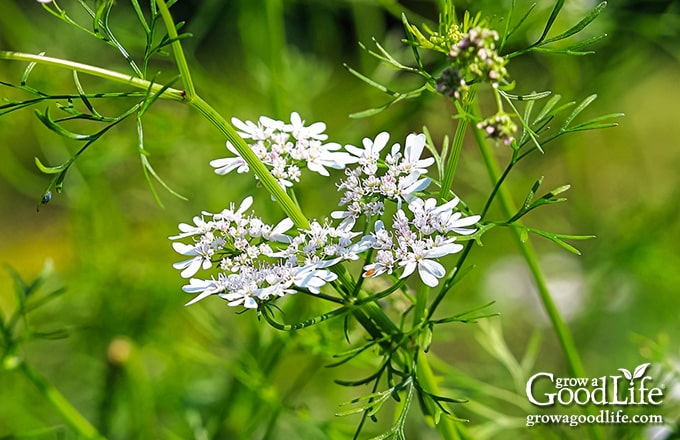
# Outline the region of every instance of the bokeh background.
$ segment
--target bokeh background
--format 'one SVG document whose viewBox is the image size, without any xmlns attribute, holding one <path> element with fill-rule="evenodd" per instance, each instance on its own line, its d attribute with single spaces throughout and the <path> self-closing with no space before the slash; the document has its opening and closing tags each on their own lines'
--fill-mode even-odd
<svg viewBox="0 0 680 440">
<path fill-rule="evenodd" d="M 45 290 L 65 286 L 66 292 L 28 316 L 30 327 L 43 332 L 64 331 L 67 337 L 52 340 L 30 337 L 19 353 L 109 438 L 305 438 L 350 438 L 358 417 L 336 417 L 340 404 L 369 391 L 339 387 L 332 379 L 356 379 L 368 371 L 369 363 L 326 369 L 344 338 L 340 322 L 292 334 L 272 331 L 252 313 L 238 314 L 214 297 L 188 308 L 168 236 L 201 210 L 215 212 L 249 194 L 256 194 L 258 211 L 275 220 L 282 215 L 248 176 L 216 176 L 207 163 L 225 155 L 224 140 L 204 119 L 178 103 L 159 102 L 143 120 L 151 164 L 168 183 L 190 201 L 179 200 L 158 188 L 164 207 L 158 206 L 142 174 L 132 122 L 113 129 L 81 158 L 66 179 L 65 190 L 37 212 L 36 207 L 49 180 L 36 169 L 34 157 L 48 164 L 61 163 L 79 146 L 49 132 L 29 109 L 0 116 L 0 261 L 30 282 L 46 267 L 50 272 Z M 567 136 L 520 165 L 508 182 L 519 204 L 535 179 L 544 176 L 544 190 L 571 183 L 566 203 L 537 210 L 526 223 L 555 232 L 596 235 L 597 239 L 576 243 L 583 255 L 575 256 L 549 242 L 533 238 L 554 295 L 573 332 L 588 374 L 596 378 L 652 361 L 657 378 L 669 378 L 680 369 L 679 135 L 680 69 L 680 2 L 622 0 L 611 3 L 585 33 L 609 35 L 593 47 L 597 53 L 583 58 L 537 53 L 513 60 L 509 68 L 520 93 L 550 89 L 570 102 L 598 93 L 586 116 L 623 111 L 619 127 Z M 399 104 L 372 118 L 350 119 L 348 114 L 384 103 L 388 97 L 356 79 L 343 68 L 343 62 L 399 90 L 407 90 L 419 81 L 380 65 L 356 44 L 376 40 L 408 61 L 399 14 L 405 12 L 413 24 L 433 23 L 437 16 L 436 1 L 234 0 L 179 1 L 172 11 L 194 37 L 183 41 L 199 93 L 225 116 L 254 120 L 261 114 L 285 120 L 296 110 L 307 122 L 324 121 L 333 141 L 357 144 L 361 138 L 389 129 L 395 142 L 426 124 L 436 141 L 454 133 L 453 107 L 434 95 Z M 583 428 L 521 426 L 529 410 L 505 353 L 521 359 L 528 347 L 539 347 L 532 370 L 568 375 L 563 356 L 538 304 L 529 276 L 507 231 L 493 230 L 473 256 L 475 268 L 445 304 L 448 311 L 461 311 L 493 301 L 492 311 L 501 314 L 485 324 L 454 324 L 437 334 L 433 350 L 450 394 L 472 400 L 456 408 L 483 438 L 543 438 L 588 437 Z M 51 17 L 35 1 L 0 0 L 0 49 L 52 55 L 116 69 L 127 68 L 115 50 Z M 71 429 L 18 370 L 0 369 L 0 438 L 75 438 Z M 472 143 L 465 151 L 456 179 L 456 190 L 471 207 L 479 209 L 491 185 Z M 325 204 L 334 194 L 333 180 L 312 176 L 301 190 L 301 204 L 310 217 L 326 216 Z M 118 37 L 134 55 L 140 48 L 140 34 L 128 2 L 118 2 L 110 18 Z M 50 93 L 76 92 L 69 72 L 38 66 L 29 84 Z M 639 426 L 607 427 L 609 438 L 670 438 L 670 431 Z M 553 3 L 540 0 L 516 46 L 538 36 Z M 11 270 L 0 270 L 0 314 L 8 317 L 16 307 Z M 596 4 L 588 0 L 568 0 L 556 27 L 566 29 Z M 456 7 L 502 18 L 511 1 L 462 1 Z M 665 404 L 653 410 L 678 423 L 680 391 L 668 386 Z M 26 64 L 1 61 L 0 81 L 17 83 Z M 438 438 L 413 411 L 408 438 Z M 80 76 L 87 91 L 120 90 L 118 85 Z M 161 81 L 175 75 L 171 58 L 154 63 Z M 390 418 L 388 412 L 366 431 L 378 435 Z M 17 91 L 0 86 L 0 97 L 19 98 Z M 59 3 L 78 18 L 76 1 Z M 501 162 L 509 157 L 501 145 L 496 149 Z M 101 111 L 114 111 L 116 105 L 101 103 Z M 517 1 L 523 11 L 530 2 Z"/>
</svg>

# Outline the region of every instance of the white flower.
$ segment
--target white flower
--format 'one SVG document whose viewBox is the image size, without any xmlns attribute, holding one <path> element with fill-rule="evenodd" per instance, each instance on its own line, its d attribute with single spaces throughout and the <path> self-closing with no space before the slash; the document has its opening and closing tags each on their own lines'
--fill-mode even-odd
<svg viewBox="0 0 680 440">
<path fill-rule="evenodd" d="M 329 175 L 327 168 L 342 169 L 348 164 L 359 160 L 345 151 L 338 151 L 342 147 L 336 143 L 323 143 L 328 137 L 324 132 L 326 125 L 322 122 L 316 122 L 305 128 L 304 122 L 298 113 L 293 112 L 290 117 L 292 122 L 288 124 L 262 115 L 256 123 L 232 118 L 232 123 L 236 128 L 239 135 L 244 139 L 260 161 L 268 168 L 281 186 L 285 189 L 291 187 L 300 180 L 300 168 L 305 165 L 309 170 L 325 176 Z M 240 173 L 248 172 L 250 168 L 231 143 L 227 142 L 227 148 L 236 157 L 217 159 L 210 162 L 217 174 L 223 175 L 235 170 Z"/>
<path fill-rule="evenodd" d="M 184 238 L 190 236 L 204 234 L 208 232 L 213 228 L 214 224 L 211 222 L 207 222 L 201 217 L 195 216 L 193 219 L 195 226 L 184 223 L 180 223 L 177 228 L 182 232 L 176 236 L 167 237 L 172 240 Z"/>
<path fill-rule="evenodd" d="M 211 295 L 216 294 L 223 290 L 223 286 L 214 280 L 202 280 L 194 278 L 190 278 L 190 284 L 183 286 L 182 290 L 188 293 L 198 293 L 198 295 L 190 301 L 185 304 L 185 306 L 191 305 Z"/>
<path fill-rule="evenodd" d="M 404 278 L 410 275 L 417 269 L 420 277 L 424 284 L 431 287 L 435 287 L 439 284 L 439 279 L 446 275 L 446 270 L 440 263 L 431 259 L 458 252 L 463 249 L 463 246 L 452 242 L 456 238 L 452 238 L 449 242 L 430 249 L 424 249 L 421 242 L 412 252 L 408 254 L 408 258 L 398 263 L 405 268 L 400 278 Z"/>
<path fill-rule="evenodd" d="M 210 257 L 212 253 L 210 248 L 205 245 L 205 243 L 199 243 L 193 246 L 182 243 L 173 243 L 173 249 L 177 252 L 183 255 L 192 257 L 192 258 L 173 264 L 173 268 L 183 271 L 179 274 L 184 278 L 189 278 L 196 274 L 200 268 L 206 270 L 212 267 L 212 263 Z"/>
<path fill-rule="evenodd" d="M 324 132 L 326 128 L 326 124 L 322 122 L 318 122 L 314 123 L 308 127 L 304 127 L 304 122 L 297 112 L 292 112 L 290 117 L 291 123 L 285 127 L 286 131 L 290 131 L 296 139 L 305 138 L 315 139 L 322 141 L 327 139 L 328 137 Z"/>
<path fill-rule="evenodd" d="M 380 152 L 385 148 L 389 139 L 389 132 L 380 132 L 373 141 L 369 138 L 362 139 L 363 149 L 350 145 L 346 145 L 345 148 L 355 159 L 352 160 L 359 163 L 363 168 L 365 174 L 372 175 L 377 171 L 377 162 L 380 156 Z"/>
<path fill-rule="evenodd" d="M 320 294 L 320 288 L 329 282 L 337 279 L 337 275 L 334 273 L 326 269 L 318 269 L 316 265 L 311 265 L 300 268 L 295 275 L 294 280 L 294 284 L 299 287 L 308 289 L 311 293 Z"/>
<path fill-rule="evenodd" d="M 405 144 L 404 155 L 403 159 L 399 166 L 402 171 L 407 174 L 414 172 L 421 174 L 427 174 L 427 168 L 434 163 L 434 158 L 430 157 L 425 159 L 419 159 L 422 153 L 426 142 L 426 137 L 423 133 L 417 134 L 412 133 L 407 136 Z"/>
<path fill-rule="evenodd" d="M 240 174 L 245 173 L 249 171 L 249 167 L 243 158 L 238 153 L 234 146 L 228 140 L 225 147 L 237 157 L 216 159 L 209 162 L 210 165 L 215 168 L 215 173 L 219 175 L 223 175 L 227 174 L 235 169 Z"/>
<path fill-rule="evenodd" d="M 291 237 L 284 233 L 291 229 L 294 225 L 293 221 L 289 218 L 285 218 L 277 224 L 274 228 L 267 232 L 262 234 L 263 238 L 268 240 L 275 241 L 283 243 L 290 243 Z"/>
<path fill-rule="evenodd" d="M 312 144 L 309 149 L 306 160 L 307 166 L 308 169 L 324 176 L 329 176 L 329 174 L 325 167 L 336 169 L 342 169 L 347 165 L 354 162 L 356 159 L 346 152 L 336 151 L 341 148 L 341 145 L 336 143 L 329 143 L 324 145 L 318 144 Z"/>
</svg>

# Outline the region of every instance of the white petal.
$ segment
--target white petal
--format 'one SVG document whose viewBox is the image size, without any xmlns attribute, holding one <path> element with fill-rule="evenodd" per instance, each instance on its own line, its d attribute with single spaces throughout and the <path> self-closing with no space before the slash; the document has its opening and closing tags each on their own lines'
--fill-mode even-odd
<svg viewBox="0 0 680 440">
<path fill-rule="evenodd" d="M 189 278 L 196 274 L 201 266 L 202 261 L 201 257 L 198 256 L 188 261 L 190 262 L 185 269 L 179 275 L 184 278 Z"/>
<path fill-rule="evenodd" d="M 239 207 L 237 211 L 237 213 L 243 214 L 252 204 L 253 200 L 252 196 L 247 196 L 242 202 Z"/>
<path fill-rule="evenodd" d="M 372 154 L 376 154 L 380 152 L 387 144 L 390 136 L 388 132 L 385 131 L 378 134 L 373 142 L 372 149 L 371 147 L 371 152 Z"/>
<path fill-rule="evenodd" d="M 409 161 L 417 161 L 421 155 L 426 142 L 426 138 L 423 133 L 417 134 L 411 133 L 406 137 L 405 148 L 405 155 Z"/>
<path fill-rule="evenodd" d="M 426 257 L 431 258 L 436 258 L 444 256 L 450 254 L 456 253 L 463 249 L 462 245 L 455 243 L 451 243 L 440 246 L 431 249 L 426 252 Z"/>
<path fill-rule="evenodd" d="M 405 278 L 412 274 L 416 268 L 417 265 L 415 261 L 410 261 L 406 262 L 403 262 L 399 264 L 404 266 L 404 270 L 400 278 Z"/>
<path fill-rule="evenodd" d="M 432 260 L 421 260 L 418 265 L 419 274 L 423 282 L 427 285 L 431 287 L 435 287 L 438 283 L 438 279 L 445 276 L 446 272 L 443 266 L 437 262 Z"/>
<path fill-rule="evenodd" d="M 269 235 L 269 239 L 272 240 L 284 243 L 290 243 L 291 239 L 288 235 L 284 234 L 295 225 L 290 218 L 285 218 L 276 225 L 272 230 Z"/>
<path fill-rule="evenodd" d="M 194 246 L 179 242 L 171 243 L 174 250 L 180 254 L 185 255 L 196 255 L 195 248 Z"/>
</svg>

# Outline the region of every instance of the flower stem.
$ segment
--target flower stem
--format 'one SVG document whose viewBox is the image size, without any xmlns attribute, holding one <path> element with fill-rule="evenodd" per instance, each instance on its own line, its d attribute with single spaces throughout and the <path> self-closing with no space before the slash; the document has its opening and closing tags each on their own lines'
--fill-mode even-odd
<svg viewBox="0 0 680 440">
<path fill-rule="evenodd" d="M 40 55 L 11 51 L 0 51 L 0 59 L 20 61 L 29 61 L 27 62 L 59 67 L 103 78 L 144 90 L 149 90 L 153 93 L 159 93 L 165 86 L 161 84 L 154 83 L 150 81 L 106 69 L 72 61 Z M 185 101 L 185 93 L 180 90 L 172 88 L 166 88 L 160 97 L 178 101 Z"/>
<path fill-rule="evenodd" d="M 78 438 L 93 439 L 102 439 L 104 438 L 90 422 L 84 418 L 82 414 L 74 407 L 70 403 L 56 388 L 49 384 L 46 379 L 26 363 L 22 362 L 19 367 L 28 379 L 37 387 L 40 392 L 52 405 L 66 421 L 78 434 Z"/>
<path fill-rule="evenodd" d="M 572 335 L 555 304 L 549 290 L 544 276 L 542 272 L 534 249 L 530 242 L 521 240 L 521 228 L 510 228 L 522 255 L 525 260 L 535 282 L 539 297 L 547 314 L 558 339 L 567 363 L 569 370 L 573 377 L 587 377 Z M 478 145 L 491 180 L 494 184 L 504 177 L 489 145 L 486 141 L 482 131 L 473 126 L 473 134 Z M 518 210 L 505 186 L 496 186 L 498 198 L 504 214 L 510 218 Z M 597 425 L 589 425 L 595 438 L 600 439 L 604 438 L 602 428 Z M 594 414 L 596 409 L 591 406 L 586 406 L 583 410 L 590 414 Z"/>
<path fill-rule="evenodd" d="M 518 245 L 519 249 L 523 256 L 535 281 L 539 296 L 555 331 L 565 356 L 571 373 L 577 377 L 585 377 L 585 373 L 572 336 L 553 300 L 540 267 L 533 247 L 528 240 L 523 242 L 521 238 L 521 230 L 517 228 L 511 228 Z M 492 151 L 484 138 L 483 132 L 475 127 L 473 132 L 492 182 L 497 182 L 501 176 L 501 172 Z M 498 190 L 498 198 L 505 215 L 512 216 L 517 209 L 510 195 L 505 187 L 501 186 Z"/>
<path fill-rule="evenodd" d="M 451 419 L 456 415 L 448 408 L 450 415 L 442 415 L 437 424 L 437 429 L 442 440 L 460 440 L 469 438 L 466 427 L 462 423 Z M 439 391 L 438 381 L 429 364 L 426 353 L 421 348 L 418 353 L 417 364 L 417 375 L 418 381 L 423 388 L 432 394 L 441 395 Z"/>
<path fill-rule="evenodd" d="M 168 36 L 172 42 L 171 45 L 177 66 L 180 73 L 186 96 L 186 101 L 191 101 L 196 95 L 195 87 L 191 78 L 190 70 L 180 42 L 178 38 L 177 30 L 174 21 L 164 0 L 157 0 L 156 3 L 165 25 Z"/>
<path fill-rule="evenodd" d="M 470 121 L 469 112 L 470 106 L 474 99 L 476 93 L 476 89 L 472 88 L 464 100 L 463 108 L 459 113 L 459 118 L 452 144 L 452 148 L 450 156 L 447 161 L 446 167 L 442 181 L 440 191 L 440 200 L 447 200 L 450 194 L 449 192 L 452 186 L 454 177 L 459 159 L 461 154 L 466 131 Z"/>
</svg>

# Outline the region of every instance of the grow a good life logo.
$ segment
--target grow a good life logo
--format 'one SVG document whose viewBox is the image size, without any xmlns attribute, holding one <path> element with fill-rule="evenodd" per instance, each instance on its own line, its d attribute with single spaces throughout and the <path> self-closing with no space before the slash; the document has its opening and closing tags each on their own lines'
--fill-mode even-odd
<svg viewBox="0 0 680 440">
<path fill-rule="evenodd" d="M 656 407 L 662 404 L 665 386 L 661 383 L 658 387 L 652 385 L 653 378 L 646 373 L 650 363 L 644 363 L 631 370 L 623 368 L 617 369 L 623 374 L 588 378 L 558 377 L 548 372 L 539 372 L 529 378 L 526 385 L 526 394 L 529 402 L 538 407 L 583 405 L 608 406 L 649 406 Z M 598 414 L 566 415 L 553 414 L 527 415 L 527 426 L 532 426 L 537 423 L 566 423 L 573 426 L 583 423 L 664 423 L 661 415 L 638 415 L 629 416 L 620 409 L 616 411 L 604 407 Z"/>
</svg>

